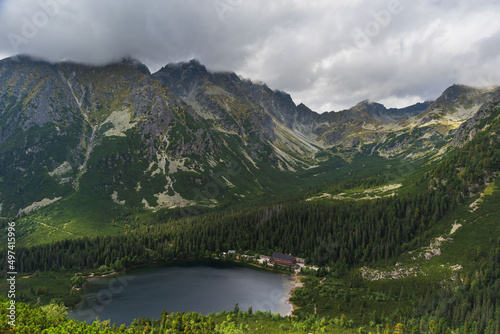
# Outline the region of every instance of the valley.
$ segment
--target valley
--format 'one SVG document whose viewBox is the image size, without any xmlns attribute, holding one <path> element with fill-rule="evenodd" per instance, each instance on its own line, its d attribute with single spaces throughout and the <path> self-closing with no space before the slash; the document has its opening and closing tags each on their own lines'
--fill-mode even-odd
<svg viewBox="0 0 500 334">
<path fill-rule="evenodd" d="M 500 229 L 499 185 L 500 155 L 500 88 L 475 88 L 454 84 L 435 100 L 391 110 L 376 102 L 364 101 L 347 110 L 316 113 L 303 104 L 296 105 L 289 95 L 228 72 L 210 72 L 198 60 L 166 65 L 154 74 L 137 60 L 127 59 L 101 67 L 70 63 L 51 63 L 26 57 L 0 60 L 0 245 L 7 245 L 7 222 L 16 222 L 19 324 L 36 314 L 38 326 L 106 332 L 184 332 L 231 333 L 249 332 L 418 333 L 495 333 L 499 331 Z M 104 319 L 89 325 L 65 318 L 65 308 L 75 306 L 82 298 L 79 292 L 89 275 L 106 275 L 139 266 L 188 260 L 225 261 L 221 254 L 231 249 L 249 256 L 282 252 L 300 257 L 317 270 L 306 267 L 297 276 L 304 285 L 292 291 L 293 316 L 282 316 L 261 310 L 228 310 L 215 314 L 179 313 L 175 310 L 158 310 L 161 319 L 138 319 L 130 324 L 113 326 Z M 2 296 L 8 290 L 6 261 L 0 263 Z M 251 265 L 244 260 L 230 259 L 229 264 Z M 3 314 L 8 300 L 0 299 Z M 287 274 L 287 269 L 273 268 Z"/>
</svg>

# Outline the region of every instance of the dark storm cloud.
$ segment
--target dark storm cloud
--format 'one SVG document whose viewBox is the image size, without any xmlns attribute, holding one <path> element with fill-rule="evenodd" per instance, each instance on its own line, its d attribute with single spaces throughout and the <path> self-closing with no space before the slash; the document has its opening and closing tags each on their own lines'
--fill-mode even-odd
<svg viewBox="0 0 500 334">
<path fill-rule="evenodd" d="M 454 83 L 489 85 L 500 83 L 499 68 L 500 5 L 498 1 L 488 0 L 447 2 L 428 0 L 413 2 L 406 0 L 355 0 L 348 2 L 325 0 L 306 1 L 280 0 L 267 1 L 261 0 L 109 0 L 105 1 L 89 0 L 9 0 L 0 5 L 0 57 L 24 53 L 55 61 L 70 60 L 94 64 L 102 64 L 127 56 L 140 59 L 154 71 L 168 63 L 197 58 L 210 69 L 232 71 L 256 81 L 263 81 L 273 88 L 288 91 L 297 102 L 303 102 L 318 111 L 337 110 L 351 106 L 366 98 L 384 102 L 390 106 L 400 106 L 436 97 L 448 86 Z"/>
</svg>

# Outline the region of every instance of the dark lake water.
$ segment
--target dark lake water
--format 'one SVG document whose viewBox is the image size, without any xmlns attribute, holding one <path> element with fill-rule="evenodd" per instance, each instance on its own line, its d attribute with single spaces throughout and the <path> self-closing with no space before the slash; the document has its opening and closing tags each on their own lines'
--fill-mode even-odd
<svg viewBox="0 0 500 334">
<path fill-rule="evenodd" d="M 163 310 L 171 312 L 198 312 L 204 314 L 225 310 L 232 311 L 237 302 L 241 310 L 246 311 L 251 305 L 253 310 L 270 311 L 274 313 L 287 314 L 292 310 L 291 306 L 286 300 L 291 289 L 293 282 L 290 276 L 270 272 L 238 267 L 226 267 L 203 265 L 185 267 L 177 266 L 161 266 L 157 265 L 126 272 L 127 273 L 104 278 L 96 278 L 90 279 L 82 294 L 83 300 L 72 312 L 68 312 L 68 316 L 81 321 L 92 322 L 97 317 L 101 320 L 111 319 L 111 323 L 123 324 L 129 324 L 136 318 L 146 317 L 159 319 Z"/>
</svg>

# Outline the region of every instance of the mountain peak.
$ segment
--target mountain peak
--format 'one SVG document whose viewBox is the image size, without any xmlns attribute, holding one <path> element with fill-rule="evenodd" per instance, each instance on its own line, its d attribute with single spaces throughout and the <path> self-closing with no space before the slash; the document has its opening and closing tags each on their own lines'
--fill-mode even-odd
<svg viewBox="0 0 500 334">
<path fill-rule="evenodd" d="M 457 104 L 461 105 L 473 103 L 474 104 L 481 104 L 490 97 L 491 91 L 487 89 L 482 89 L 474 88 L 469 86 L 458 84 L 454 84 L 446 89 L 438 99 L 432 104 L 431 109 L 447 107 L 452 107 Z"/>
<path fill-rule="evenodd" d="M 364 109 L 371 108 L 369 109 L 377 108 L 381 108 L 386 109 L 384 105 L 376 102 L 374 102 L 368 99 L 366 99 L 358 103 L 352 108 L 350 109 L 358 109 L 362 108 Z"/>
<path fill-rule="evenodd" d="M 202 73 L 208 73 L 208 72 L 205 66 L 197 59 L 192 59 L 188 62 L 169 63 L 159 71 L 175 70 L 190 71 L 196 71 Z"/>
<path fill-rule="evenodd" d="M 312 111 L 310 108 L 303 103 L 299 103 L 301 104 L 297 105 L 297 108 L 304 110 Z"/>
<path fill-rule="evenodd" d="M 445 90 L 439 99 L 440 99 L 444 102 L 448 102 L 456 100 L 456 99 L 465 94 L 468 94 L 474 91 L 477 91 L 474 88 L 459 84 L 454 84 Z"/>
<path fill-rule="evenodd" d="M 198 59 L 194 58 L 190 60 L 187 64 L 189 64 L 191 66 L 201 67 L 205 68 L 205 67 Z"/>
<path fill-rule="evenodd" d="M 118 61 L 114 62 L 113 64 L 119 65 L 123 65 L 128 66 L 134 68 L 140 72 L 144 74 L 150 75 L 151 73 L 148 67 L 139 60 L 135 58 L 128 56 L 127 56 Z"/>
<path fill-rule="evenodd" d="M 1 60 L 1 63 L 9 64 L 25 64 L 23 65 L 30 64 L 37 64 L 52 65 L 56 63 L 52 62 L 51 62 L 42 58 L 28 55 L 20 54 L 18 55 L 12 56 Z"/>
<path fill-rule="evenodd" d="M 357 103 L 355 107 L 360 106 L 372 104 L 371 103 L 369 99 L 364 99 L 366 100 L 363 100 Z"/>
</svg>

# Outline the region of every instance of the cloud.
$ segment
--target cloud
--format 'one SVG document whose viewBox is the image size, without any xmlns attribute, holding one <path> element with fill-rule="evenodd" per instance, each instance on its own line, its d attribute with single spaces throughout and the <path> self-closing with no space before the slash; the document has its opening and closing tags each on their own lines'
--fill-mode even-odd
<svg viewBox="0 0 500 334">
<path fill-rule="evenodd" d="M 451 84 L 491 85 L 500 83 L 499 65 L 500 5 L 497 0 L 459 1 L 359 0 L 347 2 L 323 0 L 212 0 L 208 1 L 188 0 L 106 0 L 7 0 L 0 4 L 0 57 L 23 53 L 45 58 L 52 61 L 71 60 L 93 64 L 102 64 L 127 56 L 140 59 L 154 71 L 168 63 L 197 58 L 211 70 L 233 71 L 253 80 L 266 82 L 271 88 L 288 91 L 298 104 L 302 102 L 317 111 L 345 109 L 364 99 L 382 101 L 391 106 L 402 106 L 419 101 L 434 99 Z"/>
</svg>

